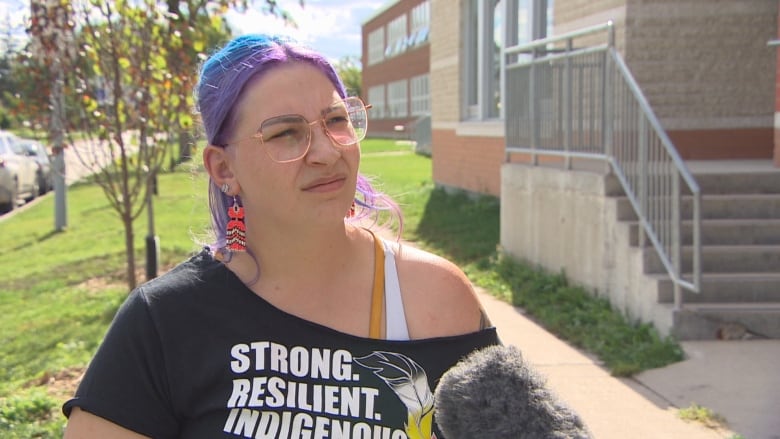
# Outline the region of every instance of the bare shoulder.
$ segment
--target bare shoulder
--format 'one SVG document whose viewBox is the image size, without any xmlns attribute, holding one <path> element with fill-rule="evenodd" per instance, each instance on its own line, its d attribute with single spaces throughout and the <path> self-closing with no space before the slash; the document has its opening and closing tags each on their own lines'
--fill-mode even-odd
<svg viewBox="0 0 780 439">
<path fill-rule="evenodd" d="M 459 267 L 445 258 L 409 245 L 401 245 L 395 246 L 396 260 L 408 326 L 412 338 L 423 338 L 463 334 L 476 331 L 491 326 L 470 281 Z"/>
</svg>

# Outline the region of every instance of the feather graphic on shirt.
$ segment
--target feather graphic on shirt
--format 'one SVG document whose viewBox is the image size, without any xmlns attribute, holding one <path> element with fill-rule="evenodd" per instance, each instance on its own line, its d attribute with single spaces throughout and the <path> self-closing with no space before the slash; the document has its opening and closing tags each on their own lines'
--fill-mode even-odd
<svg viewBox="0 0 780 439">
<path fill-rule="evenodd" d="M 408 413 L 406 431 L 409 439 L 437 439 L 432 430 L 434 407 L 434 395 L 430 389 L 424 369 L 410 358 L 401 354 L 389 352 L 378 351 L 366 356 L 354 359 L 357 363 L 369 369 L 389 386 L 407 408 Z"/>
</svg>

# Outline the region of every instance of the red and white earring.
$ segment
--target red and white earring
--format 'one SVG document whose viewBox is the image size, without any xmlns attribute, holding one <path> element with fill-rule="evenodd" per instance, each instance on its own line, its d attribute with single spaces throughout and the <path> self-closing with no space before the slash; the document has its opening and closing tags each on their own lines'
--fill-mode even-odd
<svg viewBox="0 0 780 439">
<path fill-rule="evenodd" d="M 226 245 L 224 252 L 228 253 L 233 251 L 240 252 L 246 251 L 246 226 L 244 220 L 245 217 L 244 210 L 237 195 L 233 195 L 233 204 L 227 210 L 228 220 L 226 226 Z M 231 186 L 227 183 L 223 183 L 220 187 L 222 193 L 228 195 Z M 229 257 L 224 259 L 229 259 Z"/>
<path fill-rule="evenodd" d="M 241 252 L 246 251 L 246 226 L 244 221 L 245 215 L 243 206 L 240 203 L 238 196 L 233 196 L 233 205 L 228 208 L 228 217 L 230 218 L 226 226 L 226 242 L 228 250 Z"/>
</svg>

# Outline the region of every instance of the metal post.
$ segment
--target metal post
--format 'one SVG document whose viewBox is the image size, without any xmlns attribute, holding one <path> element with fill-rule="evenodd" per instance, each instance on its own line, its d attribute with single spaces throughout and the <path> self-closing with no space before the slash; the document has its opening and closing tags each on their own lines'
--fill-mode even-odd
<svg viewBox="0 0 780 439">
<path fill-rule="evenodd" d="M 531 60 L 529 76 L 529 119 L 531 131 L 531 149 L 533 150 L 531 159 L 534 166 L 538 165 L 538 156 L 536 151 L 539 145 L 539 118 L 537 112 L 537 107 L 536 103 L 537 99 L 536 80 L 536 47 L 533 47 L 531 55 Z"/>
<path fill-rule="evenodd" d="M 73 42 L 73 23 L 70 3 L 59 0 L 30 1 L 31 19 L 30 31 L 33 37 L 31 47 L 31 51 L 40 61 L 48 66 L 54 79 L 51 89 L 50 99 L 51 113 L 49 131 L 54 160 L 55 222 L 55 231 L 62 231 L 67 227 L 66 172 L 64 153 L 65 112 L 64 95 L 64 76 L 66 67 L 63 63 L 74 57 L 75 46 Z"/>
<path fill-rule="evenodd" d="M 672 195 L 673 199 L 671 216 L 672 216 L 672 260 L 675 278 L 674 281 L 674 306 L 675 310 L 681 310 L 683 304 L 682 295 L 682 291 L 680 283 L 682 279 L 682 247 L 680 242 L 681 230 L 681 222 L 680 201 L 681 197 L 680 190 L 680 176 L 676 169 L 672 169 Z"/>
<path fill-rule="evenodd" d="M 603 64 L 602 105 L 602 118 L 601 125 L 605 157 L 613 157 L 613 120 L 612 122 L 613 112 L 612 76 L 611 67 L 611 47 L 604 52 Z M 606 170 L 608 173 L 612 171 L 608 163 Z"/>
<path fill-rule="evenodd" d="M 54 70 L 55 78 L 50 99 L 52 107 L 52 115 L 50 127 L 51 138 L 53 145 L 54 161 L 53 165 L 55 170 L 54 175 L 55 209 L 55 230 L 59 232 L 63 231 L 67 226 L 67 197 L 66 168 L 64 144 L 64 131 L 63 122 L 64 118 L 63 91 L 63 73 L 61 63 L 57 56 L 51 66 Z"/>
<path fill-rule="evenodd" d="M 602 135 L 604 146 L 604 152 L 607 157 L 614 157 L 613 146 L 613 123 L 612 119 L 614 110 L 613 105 L 613 94 L 614 80 L 611 69 L 614 63 L 613 59 L 614 43 L 614 27 L 611 20 L 608 23 L 608 46 L 604 54 L 603 61 L 602 110 Z M 607 167 L 606 172 L 610 173 L 612 170 L 607 161 Z"/>
<path fill-rule="evenodd" d="M 153 201 L 153 196 L 156 192 L 156 173 L 150 171 L 149 179 L 147 183 L 147 197 L 148 230 L 146 238 L 146 278 L 149 280 L 156 278 L 158 274 L 159 256 L 159 238 L 155 235 Z"/>
<path fill-rule="evenodd" d="M 564 85 L 563 89 L 564 93 L 564 126 L 565 131 L 564 136 L 565 166 L 565 170 L 570 170 L 572 166 L 570 153 L 572 141 L 573 119 L 572 102 L 573 86 L 572 63 L 570 54 L 573 48 L 573 41 L 570 37 L 566 42 L 566 55 L 564 75 Z"/>
<path fill-rule="evenodd" d="M 649 171 L 647 164 L 649 155 L 647 132 L 647 123 L 645 118 L 640 115 L 639 122 L 639 130 L 638 134 L 639 138 L 638 157 L 634 166 L 639 167 L 632 172 L 639 171 L 638 192 L 639 204 L 641 213 L 639 227 L 638 244 L 640 248 L 644 248 L 646 244 L 646 236 L 644 223 L 650 221 L 649 217 L 648 188 L 650 178 L 654 178 L 653 173 Z"/>
<path fill-rule="evenodd" d="M 695 191 L 693 194 L 693 250 L 693 283 L 697 292 L 701 293 L 701 260 L 702 256 L 701 241 L 701 195 L 699 191 Z"/>
<path fill-rule="evenodd" d="M 53 149 L 53 180 L 55 204 L 55 230 L 59 232 L 63 231 L 67 226 L 67 201 L 66 168 L 64 156 L 64 148 L 55 146 Z"/>
</svg>

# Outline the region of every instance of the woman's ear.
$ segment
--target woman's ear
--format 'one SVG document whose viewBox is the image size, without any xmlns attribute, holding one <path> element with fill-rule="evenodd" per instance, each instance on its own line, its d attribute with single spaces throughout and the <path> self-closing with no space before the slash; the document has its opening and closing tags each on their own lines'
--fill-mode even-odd
<svg viewBox="0 0 780 439">
<path fill-rule="evenodd" d="M 217 186 L 221 187 L 226 184 L 230 188 L 227 193 L 231 195 L 237 194 L 240 189 L 234 173 L 231 166 L 228 154 L 225 148 L 212 145 L 208 145 L 203 152 L 203 164 L 211 179 Z"/>
</svg>

